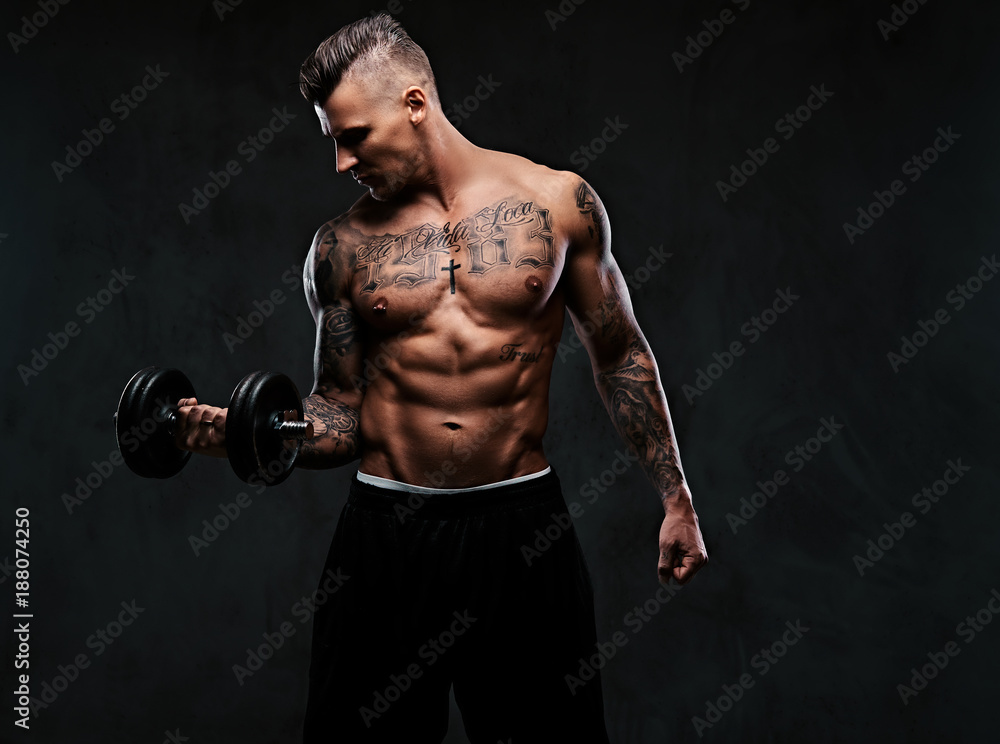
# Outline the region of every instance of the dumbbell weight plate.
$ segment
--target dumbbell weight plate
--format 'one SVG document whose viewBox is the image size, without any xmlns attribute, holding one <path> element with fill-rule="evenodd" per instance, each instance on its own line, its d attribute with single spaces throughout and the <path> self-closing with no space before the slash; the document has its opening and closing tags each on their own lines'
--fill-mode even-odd
<svg viewBox="0 0 1000 744">
<path fill-rule="evenodd" d="M 248 375 L 237 385 L 230 402 L 226 420 L 226 443 L 229 460 L 238 477 L 245 482 L 253 484 L 260 483 L 270 486 L 277 485 L 286 479 L 293 469 L 295 458 L 301 445 L 300 441 L 281 438 L 274 430 L 274 415 L 286 411 L 294 411 L 298 420 L 303 419 L 303 408 L 297 389 L 291 379 L 280 373 L 257 371 Z"/>
<path fill-rule="evenodd" d="M 139 476 L 149 478 L 169 478 L 181 470 L 190 458 L 191 453 L 177 448 L 169 420 L 165 414 L 176 410 L 177 403 L 181 398 L 195 397 L 194 386 L 180 370 L 151 366 L 140 370 L 133 376 L 123 391 L 115 417 L 116 433 L 120 453 L 127 466 Z"/>
</svg>

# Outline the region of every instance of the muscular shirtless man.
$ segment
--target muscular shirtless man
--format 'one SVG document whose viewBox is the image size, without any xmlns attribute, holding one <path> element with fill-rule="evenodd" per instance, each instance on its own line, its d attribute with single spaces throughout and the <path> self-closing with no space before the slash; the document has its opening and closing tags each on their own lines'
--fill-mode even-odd
<svg viewBox="0 0 1000 744">
<path fill-rule="evenodd" d="M 314 105 L 325 137 L 334 140 L 338 172 L 350 172 L 368 191 L 348 211 L 319 228 L 307 257 L 304 288 L 317 326 L 314 388 L 303 404 L 318 436 L 302 448 L 298 468 L 330 468 L 361 459 L 328 556 L 327 568 L 349 577 L 315 616 L 306 742 L 441 741 L 447 729 L 449 689 L 452 685 L 472 742 L 607 742 L 599 677 L 582 686 L 565 682 L 596 649 L 591 581 L 560 488 L 541 445 L 548 418 L 548 388 L 566 310 L 589 353 L 597 387 L 614 423 L 661 497 L 665 513 L 659 536 L 658 579 L 685 583 L 708 560 L 654 359 L 632 313 L 626 285 L 610 250 L 610 227 L 602 202 L 581 177 L 474 145 L 454 128 L 443 113 L 428 58 L 392 17 L 381 15 L 344 26 L 302 64 L 299 88 Z M 224 457 L 226 410 L 181 400 L 181 447 Z M 542 554 L 534 550 L 536 529 L 560 532 Z"/>
</svg>

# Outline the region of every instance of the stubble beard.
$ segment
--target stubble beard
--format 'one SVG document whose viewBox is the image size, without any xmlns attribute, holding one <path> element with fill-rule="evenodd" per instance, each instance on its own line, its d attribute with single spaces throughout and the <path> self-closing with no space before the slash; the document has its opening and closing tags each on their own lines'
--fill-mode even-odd
<svg viewBox="0 0 1000 744">
<path fill-rule="evenodd" d="M 403 188 L 409 184 L 419 167 L 419 163 L 415 160 L 407 161 L 405 169 L 400 172 L 394 173 L 385 173 L 381 176 L 384 183 L 377 186 L 369 186 L 370 195 L 376 200 L 382 202 L 388 201 L 398 194 Z"/>
</svg>

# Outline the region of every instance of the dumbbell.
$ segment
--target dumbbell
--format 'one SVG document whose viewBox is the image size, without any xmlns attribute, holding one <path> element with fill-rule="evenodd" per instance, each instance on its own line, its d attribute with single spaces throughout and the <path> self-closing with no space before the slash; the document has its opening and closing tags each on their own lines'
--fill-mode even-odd
<svg viewBox="0 0 1000 744">
<path fill-rule="evenodd" d="M 226 446 L 228 459 L 237 476 L 246 483 L 276 485 L 286 479 L 291 472 L 302 442 L 314 437 L 313 424 L 304 420 L 302 403 L 294 383 L 285 374 L 257 371 L 245 376 L 236 387 L 230 400 L 226 422 Z M 178 400 L 197 397 L 189 379 L 179 370 L 150 366 L 138 371 L 125 386 L 114 417 L 118 446 L 125 463 L 138 476 L 150 478 L 169 478 L 179 472 L 187 463 L 192 453 L 178 448 L 175 442 Z"/>
</svg>

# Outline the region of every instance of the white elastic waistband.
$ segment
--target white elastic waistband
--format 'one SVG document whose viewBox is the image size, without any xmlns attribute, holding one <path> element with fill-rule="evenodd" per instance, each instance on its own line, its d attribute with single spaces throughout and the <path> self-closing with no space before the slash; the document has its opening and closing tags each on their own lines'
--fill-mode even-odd
<svg viewBox="0 0 1000 744">
<path fill-rule="evenodd" d="M 551 471 L 551 465 L 538 472 L 496 482 L 472 487 L 451 489 L 434 488 L 414 485 L 407 483 L 362 473 L 359 469 L 357 476 L 360 482 L 388 489 L 428 495 L 462 493 L 480 491 L 518 483 L 543 476 Z"/>
</svg>

